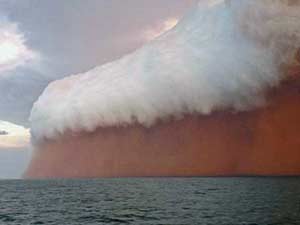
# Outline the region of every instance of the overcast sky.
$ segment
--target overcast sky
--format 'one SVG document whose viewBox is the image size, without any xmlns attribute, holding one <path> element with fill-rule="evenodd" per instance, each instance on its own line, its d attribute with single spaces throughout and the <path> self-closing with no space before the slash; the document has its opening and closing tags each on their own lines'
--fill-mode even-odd
<svg viewBox="0 0 300 225">
<path fill-rule="evenodd" d="M 19 177 L 29 158 L 28 148 L 29 142 L 28 118 L 32 105 L 50 81 L 55 80 L 73 74 L 83 72 L 97 65 L 114 60 L 134 50 L 161 33 L 175 25 L 182 16 L 198 0 L 88 0 L 75 0 L 69 1 L 53 0 L 49 1 L 29 0 L 0 0 L 0 131 L 5 131 L 0 137 L 0 178 Z"/>
</svg>

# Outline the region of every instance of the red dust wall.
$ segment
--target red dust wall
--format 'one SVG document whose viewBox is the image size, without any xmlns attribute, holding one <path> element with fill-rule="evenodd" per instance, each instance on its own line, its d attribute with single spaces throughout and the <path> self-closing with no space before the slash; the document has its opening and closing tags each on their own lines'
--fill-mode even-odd
<svg viewBox="0 0 300 225">
<path fill-rule="evenodd" d="M 278 88 L 270 93 L 268 105 L 263 108 L 254 111 L 241 113 L 227 112 L 218 112 L 208 116 L 189 116 L 177 121 L 162 122 L 151 128 L 146 128 L 136 125 L 120 128 L 101 128 L 92 133 L 68 134 L 55 141 L 46 141 L 38 146 L 25 176 L 33 178 L 46 177 L 111 177 L 134 176 L 186 176 L 209 175 L 300 175 L 300 78 L 286 81 Z"/>
</svg>

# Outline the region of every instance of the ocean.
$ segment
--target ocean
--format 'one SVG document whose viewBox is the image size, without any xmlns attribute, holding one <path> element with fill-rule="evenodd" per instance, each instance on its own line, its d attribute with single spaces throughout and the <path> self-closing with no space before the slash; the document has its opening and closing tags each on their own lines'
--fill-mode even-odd
<svg viewBox="0 0 300 225">
<path fill-rule="evenodd" d="M 275 177 L 212 178 L 133 178 L 111 179 L 47 180 L 0 180 L 0 224 L 11 225 L 44 224 L 72 225 L 91 224 L 133 224 L 140 225 L 144 224 L 159 225 L 195 224 L 212 225 L 285 225 L 300 224 L 300 177 Z"/>
</svg>

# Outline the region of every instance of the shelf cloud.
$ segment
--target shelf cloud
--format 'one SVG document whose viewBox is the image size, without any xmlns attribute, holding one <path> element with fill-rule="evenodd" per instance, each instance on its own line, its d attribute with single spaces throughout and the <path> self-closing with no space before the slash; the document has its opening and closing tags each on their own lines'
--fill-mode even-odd
<svg viewBox="0 0 300 225">
<path fill-rule="evenodd" d="M 210 1 L 202 1 L 172 29 L 132 53 L 127 55 L 116 61 L 99 66 L 84 73 L 71 76 L 51 83 L 35 103 L 30 116 L 31 126 L 31 132 L 34 140 L 40 140 L 46 138 L 56 138 L 68 131 L 76 132 L 83 131 L 91 132 L 100 127 L 123 126 L 137 123 L 150 128 L 159 120 L 164 120 L 172 118 L 180 118 L 187 114 L 209 114 L 214 111 L 228 109 L 236 111 L 244 111 L 264 104 L 264 93 L 266 89 L 277 85 L 282 78 L 279 69 L 291 60 L 295 50 L 300 44 L 300 6 L 299 1 L 293 1 L 275 0 L 271 5 L 269 0 Z"/>
</svg>

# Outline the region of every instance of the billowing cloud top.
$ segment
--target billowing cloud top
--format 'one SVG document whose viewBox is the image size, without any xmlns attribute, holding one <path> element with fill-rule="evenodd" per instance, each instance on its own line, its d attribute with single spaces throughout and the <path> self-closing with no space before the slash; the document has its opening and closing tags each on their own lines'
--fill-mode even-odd
<svg viewBox="0 0 300 225">
<path fill-rule="evenodd" d="M 262 93 L 265 88 L 277 84 L 280 80 L 277 66 L 287 63 L 292 57 L 293 51 L 300 43 L 300 5 L 298 0 L 293 1 L 277 0 L 230 0 L 203 0 L 185 17 L 178 23 L 176 27 L 160 36 L 140 49 L 116 61 L 95 68 L 83 74 L 75 75 L 51 83 L 40 97 L 33 107 L 30 118 L 31 124 L 31 132 L 34 139 L 55 138 L 67 131 L 92 131 L 99 127 L 126 125 L 137 122 L 146 126 L 151 126 L 159 119 L 163 119 L 171 117 L 180 117 L 185 114 L 194 113 L 207 114 L 215 110 L 229 108 L 237 110 L 244 110 L 262 103 Z"/>
</svg>

